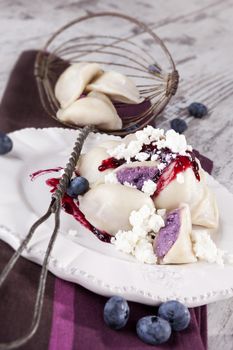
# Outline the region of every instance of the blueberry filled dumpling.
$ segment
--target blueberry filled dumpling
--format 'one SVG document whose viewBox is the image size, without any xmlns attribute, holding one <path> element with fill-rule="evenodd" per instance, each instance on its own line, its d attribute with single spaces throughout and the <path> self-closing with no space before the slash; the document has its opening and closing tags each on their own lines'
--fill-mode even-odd
<svg viewBox="0 0 233 350">
<path fill-rule="evenodd" d="M 87 86 L 86 91 L 96 91 L 101 92 L 107 95 L 112 100 L 121 102 L 129 104 L 138 104 L 144 100 L 140 97 L 139 90 L 131 79 L 121 73 L 112 71 L 104 72 L 97 75 L 97 77 Z"/>
<path fill-rule="evenodd" d="M 95 147 L 94 147 L 89 151 L 86 153 L 81 155 L 79 159 L 78 163 L 76 167 L 76 171 L 80 175 L 86 178 L 89 181 L 91 188 L 95 182 L 104 182 L 105 175 L 106 175 L 110 172 L 112 172 L 112 169 L 107 169 L 104 171 L 100 171 L 99 168 L 103 160 L 109 157 L 107 150 L 108 147 L 112 147 L 116 146 L 119 142 L 120 141 L 107 141 L 105 142 L 100 144 Z"/>
<path fill-rule="evenodd" d="M 211 191 L 207 186 L 205 177 L 205 173 L 199 163 L 199 180 L 195 175 L 191 167 L 188 168 L 184 171 L 179 173 L 171 182 L 169 178 L 173 176 L 173 169 L 176 163 L 172 163 L 166 168 L 157 185 L 158 188 L 162 182 L 162 188 L 158 194 L 154 196 L 154 203 L 157 208 L 165 208 L 168 210 L 176 209 L 181 203 L 185 203 L 189 205 L 191 213 L 191 219 L 193 224 L 211 228 L 218 228 L 218 210 L 215 198 Z"/>
<path fill-rule="evenodd" d="M 191 234 L 192 230 L 191 217 L 189 207 L 187 204 L 181 204 L 178 208 L 169 212 L 166 217 L 165 222 L 165 226 L 162 228 L 160 230 L 154 241 L 153 247 L 156 255 L 160 264 L 175 264 L 192 263 L 197 261 L 192 248 Z"/>
<path fill-rule="evenodd" d="M 77 126 L 81 127 L 87 125 L 91 125 L 96 126 L 101 129 L 110 130 L 117 130 L 122 128 L 122 121 L 118 115 L 116 110 L 111 101 L 108 97 L 101 93 L 95 92 L 91 92 L 86 96 L 79 99 L 74 102 L 65 109 L 59 109 L 57 113 L 57 117 L 60 121 L 71 123 Z"/>
<path fill-rule="evenodd" d="M 193 224 L 203 226 L 211 229 L 215 229 L 218 228 L 219 222 L 219 212 L 215 196 L 213 192 L 206 186 L 204 190 L 204 193 L 201 201 L 197 206 L 192 208 L 192 222 Z"/>
<path fill-rule="evenodd" d="M 110 184 L 100 184 L 92 188 L 82 196 L 79 197 L 79 207 L 87 220 L 98 229 L 106 232 L 114 236 L 119 230 L 124 230 L 126 231 L 131 229 L 129 218 L 132 211 L 137 210 L 146 205 L 153 210 L 154 206 L 152 199 L 147 195 L 137 189 L 124 186 L 120 184 Z"/>
<path fill-rule="evenodd" d="M 86 86 L 97 74 L 101 72 L 101 68 L 97 63 L 93 63 L 81 62 L 82 63 L 77 63 L 70 66 L 62 73 L 57 81 L 55 88 L 55 95 L 60 104 L 62 109 L 66 108 L 79 98 L 83 92 Z"/>
</svg>

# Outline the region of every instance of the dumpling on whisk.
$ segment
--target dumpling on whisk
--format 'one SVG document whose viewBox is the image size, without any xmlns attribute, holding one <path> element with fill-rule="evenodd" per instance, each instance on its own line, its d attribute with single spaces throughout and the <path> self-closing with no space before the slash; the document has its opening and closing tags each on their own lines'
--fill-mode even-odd
<svg viewBox="0 0 233 350">
<path fill-rule="evenodd" d="M 79 99 L 74 102 L 69 106 L 67 108 L 58 110 L 57 114 L 57 118 L 62 121 L 70 123 L 81 127 L 87 125 L 92 125 L 96 126 L 101 129 L 106 130 L 117 130 L 122 128 L 122 121 L 118 115 L 116 110 L 111 101 L 108 97 L 101 93 L 95 92 L 91 92 L 85 97 Z"/>
<path fill-rule="evenodd" d="M 101 67 L 96 63 L 92 63 L 80 62 L 82 63 L 77 63 L 70 66 L 60 75 L 55 86 L 55 95 L 61 106 L 61 108 L 66 108 L 72 104 L 76 99 L 78 99 L 86 87 L 86 86 L 97 74 L 101 72 Z"/>
<path fill-rule="evenodd" d="M 87 86 L 86 91 L 96 91 L 101 92 L 107 95 L 112 100 L 121 102 L 129 104 L 137 104 L 143 101 L 143 100 L 140 96 L 139 90 L 131 79 L 124 75 L 118 72 L 112 71 L 104 72 L 98 74 L 92 82 Z"/>
</svg>

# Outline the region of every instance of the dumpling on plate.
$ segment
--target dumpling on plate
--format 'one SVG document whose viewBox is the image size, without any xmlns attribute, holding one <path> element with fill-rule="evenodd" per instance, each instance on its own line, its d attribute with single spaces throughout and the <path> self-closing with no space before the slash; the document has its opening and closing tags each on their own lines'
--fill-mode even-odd
<svg viewBox="0 0 233 350">
<path fill-rule="evenodd" d="M 86 86 L 97 74 L 101 72 L 100 66 L 96 63 L 90 63 L 83 62 L 79 63 L 73 64 L 66 69 L 59 77 L 55 86 L 55 95 L 61 106 L 61 108 L 66 108 L 71 105 L 74 101 L 80 97 Z"/>
<path fill-rule="evenodd" d="M 172 210 L 178 207 L 181 203 L 185 203 L 189 205 L 191 213 L 192 223 L 198 225 L 202 225 L 206 227 L 216 228 L 218 225 L 218 211 L 214 197 L 211 193 L 206 184 L 205 175 L 204 171 L 200 168 L 199 172 L 200 176 L 200 182 L 196 177 L 192 169 L 189 168 L 179 174 L 181 174 L 181 182 L 176 178 L 169 182 L 169 177 L 172 172 L 175 163 L 172 163 L 164 173 L 159 181 L 163 181 L 164 185 L 162 189 L 154 198 L 155 208 L 164 208 L 168 210 Z"/>
<path fill-rule="evenodd" d="M 104 182 L 104 179 L 105 175 L 112 171 L 112 169 L 108 169 L 104 171 L 99 171 L 98 169 L 101 164 L 103 160 L 109 158 L 107 151 L 108 148 L 111 147 L 118 146 L 116 145 L 120 142 L 118 141 L 107 141 L 103 143 L 96 146 L 86 153 L 81 155 L 79 159 L 78 163 L 76 167 L 76 171 L 82 176 L 86 178 L 89 182 L 91 188 L 93 184 L 97 182 Z"/>
<path fill-rule="evenodd" d="M 112 100 L 130 104 L 138 104 L 144 100 L 140 97 L 139 91 L 133 81 L 129 78 L 121 73 L 112 71 L 110 71 L 101 73 L 87 86 L 86 91 L 96 91 L 101 92 L 109 96 Z"/>
<path fill-rule="evenodd" d="M 131 229 L 131 226 L 129 220 L 130 215 L 133 210 L 139 210 L 142 206 L 146 205 L 153 210 L 154 206 L 152 199 L 149 196 L 134 188 L 127 187 L 120 184 L 99 184 L 91 189 L 82 196 L 79 196 L 79 207 L 82 212 L 90 223 L 98 229 L 106 232 L 114 236 L 119 230 L 123 230 L 127 231 Z"/>
<path fill-rule="evenodd" d="M 192 230 L 191 217 L 189 207 L 187 204 L 181 204 L 178 208 L 168 213 L 165 220 L 165 226 L 161 228 L 157 236 L 154 241 L 153 245 L 155 253 L 159 260 L 161 264 L 175 264 L 192 263 L 197 261 L 193 251 L 192 246 L 191 236 Z"/>
<path fill-rule="evenodd" d="M 117 130 L 122 128 L 122 121 L 118 115 L 116 110 L 112 103 L 108 97 L 100 93 L 95 92 L 91 92 L 87 97 L 80 98 L 74 102 L 67 108 L 58 110 L 57 114 L 57 118 L 62 121 L 71 123 L 77 126 L 94 125 L 101 129 L 110 130 Z"/>
<path fill-rule="evenodd" d="M 192 208 L 192 222 L 193 224 L 203 226 L 208 228 L 215 229 L 218 227 L 219 223 L 219 212 L 215 196 L 213 192 L 206 186 L 205 188 L 203 197 L 201 201 L 197 206 Z"/>
</svg>

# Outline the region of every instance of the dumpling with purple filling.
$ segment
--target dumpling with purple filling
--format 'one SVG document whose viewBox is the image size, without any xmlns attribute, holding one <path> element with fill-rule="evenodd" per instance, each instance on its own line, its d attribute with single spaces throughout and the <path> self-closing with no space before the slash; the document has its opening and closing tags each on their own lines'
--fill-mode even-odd
<svg viewBox="0 0 233 350">
<path fill-rule="evenodd" d="M 173 170 L 174 164 L 172 163 L 165 171 L 160 180 L 162 180 L 164 184 L 161 191 L 154 196 L 155 208 L 164 208 L 168 210 L 172 210 L 178 207 L 181 203 L 185 203 L 189 205 L 191 211 L 192 223 L 197 225 L 201 225 L 210 228 L 218 228 L 218 210 L 214 196 L 208 188 L 206 182 L 205 173 L 201 167 L 199 168 L 200 181 L 196 178 L 192 169 L 188 168 L 184 171 L 178 174 L 178 176 L 171 181 L 169 180 Z"/>
<path fill-rule="evenodd" d="M 112 100 L 130 104 L 137 104 L 143 101 L 143 100 L 140 96 L 139 90 L 131 79 L 121 73 L 112 71 L 107 71 L 109 72 L 104 72 L 97 75 L 96 77 L 86 88 L 87 91 L 97 91 L 106 94 Z"/>
<path fill-rule="evenodd" d="M 96 182 L 104 182 L 104 178 L 110 171 L 111 173 L 113 169 L 108 169 L 104 171 L 99 171 L 99 169 L 98 169 L 101 164 L 103 160 L 109 158 L 109 154 L 107 153 L 107 149 L 112 147 L 116 147 L 119 143 L 119 141 L 115 140 L 111 140 L 113 141 L 107 141 L 96 146 L 86 153 L 81 155 L 79 159 L 78 163 L 76 167 L 76 171 L 82 176 L 86 178 L 91 186 Z"/>
<path fill-rule="evenodd" d="M 153 243 L 154 251 L 157 257 L 160 264 L 175 264 L 192 263 L 197 261 L 192 248 L 191 234 L 192 230 L 191 217 L 189 207 L 187 204 L 181 204 L 178 208 L 169 212 L 166 217 L 165 222 L 165 226 L 161 228 Z"/>
<path fill-rule="evenodd" d="M 155 208 L 152 199 L 147 195 L 137 189 L 124 186 L 120 184 L 99 184 L 91 189 L 82 196 L 79 196 L 79 207 L 87 220 L 98 229 L 106 232 L 114 236 L 119 230 L 129 231 L 132 228 L 129 221 L 130 214 L 134 210 L 138 210 L 145 205 L 152 209 Z"/>
<path fill-rule="evenodd" d="M 59 77 L 55 86 L 55 95 L 60 104 L 62 108 L 66 108 L 79 98 L 86 86 L 97 74 L 101 72 L 101 67 L 96 63 L 92 63 L 83 62 L 79 63 L 76 63 L 69 66 Z"/>
</svg>

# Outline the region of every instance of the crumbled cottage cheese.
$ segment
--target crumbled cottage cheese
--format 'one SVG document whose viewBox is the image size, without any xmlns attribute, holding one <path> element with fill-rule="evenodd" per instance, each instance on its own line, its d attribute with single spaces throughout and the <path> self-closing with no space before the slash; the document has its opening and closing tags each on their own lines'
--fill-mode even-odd
<svg viewBox="0 0 233 350">
<path fill-rule="evenodd" d="M 151 180 L 150 179 L 146 181 L 145 181 L 143 185 L 142 190 L 145 194 L 146 193 L 151 196 L 152 195 L 153 195 L 156 190 L 157 186 L 157 184 Z"/>
<path fill-rule="evenodd" d="M 126 253 L 131 254 L 136 257 L 139 261 L 150 264 L 156 264 L 157 259 L 153 250 L 152 239 L 151 234 L 156 234 L 164 225 L 164 221 L 162 217 L 156 213 L 155 207 L 152 209 L 145 204 L 140 210 L 131 212 L 129 220 L 132 226 L 132 230 L 128 231 L 118 231 L 115 236 L 110 241 L 115 245 L 117 249 Z"/>
<path fill-rule="evenodd" d="M 107 151 L 110 156 L 119 159 L 125 159 L 129 163 L 131 158 L 135 157 L 138 161 L 145 161 L 150 157 L 144 152 L 140 152 L 144 144 L 147 145 L 153 142 L 157 146 L 158 150 L 162 149 L 167 147 L 174 153 L 182 155 L 187 155 L 186 152 L 192 150 L 191 146 L 187 144 L 185 136 L 178 133 L 173 130 L 168 130 L 165 135 L 163 129 L 156 129 L 151 126 L 147 126 L 145 129 L 135 132 L 136 140 L 133 140 L 127 145 L 123 143 L 114 148 Z M 152 156 L 154 161 L 158 158 L 156 156 Z"/>
<path fill-rule="evenodd" d="M 224 256 L 225 252 L 217 248 L 216 244 L 214 243 L 209 234 L 206 230 L 201 230 L 197 232 L 194 231 L 192 234 L 193 248 L 193 249 L 196 256 L 199 260 L 203 260 L 208 262 L 211 263 L 216 263 L 220 265 L 224 265 Z"/>
</svg>

